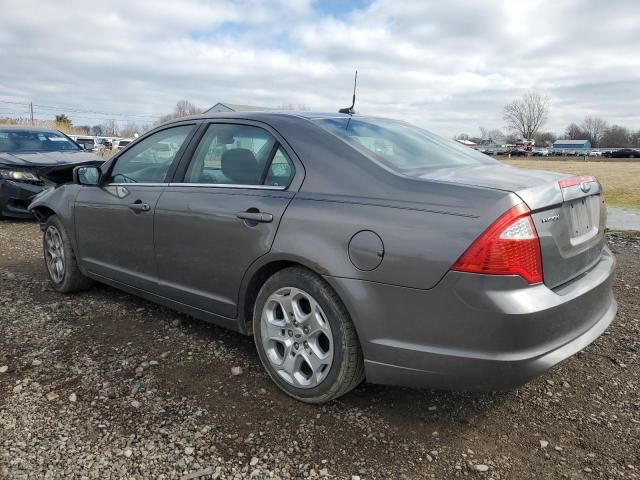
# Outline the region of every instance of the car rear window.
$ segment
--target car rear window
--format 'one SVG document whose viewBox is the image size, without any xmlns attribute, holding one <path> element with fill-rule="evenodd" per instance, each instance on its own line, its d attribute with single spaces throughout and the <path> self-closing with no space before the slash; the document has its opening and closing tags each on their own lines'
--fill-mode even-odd
<svg viewBox="0 0 640 480">
<path fill-rule="evenodd" d="M 63 134 L 49 131 L 0 129 L 0 152 L 16 153 L 23 152 L 40 152 L 63 151 L 75 151 L 81 149 Z"/>
<path fill-rule="evenodd" d="M 462 145 L 455 141 L 446 139 L 427 131 L 400 121 L 376 119 L 362 119 L 351 117 L 314 119 L 318 125 L 344 140 L 358 150 L 394 171 L 401 173 L 414 170 L 466 165 L 499 163 L 497 161 L 468 147 Z"/>
</svg>

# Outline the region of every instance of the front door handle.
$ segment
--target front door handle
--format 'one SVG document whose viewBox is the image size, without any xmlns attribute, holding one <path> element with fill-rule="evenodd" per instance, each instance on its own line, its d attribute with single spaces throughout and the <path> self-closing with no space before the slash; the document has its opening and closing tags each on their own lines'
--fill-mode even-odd
<svg viewBox="0 0 640 480">
<path fill-rule="evenodd" d="M 259 223 L 269 223 L 273 221 L 273 215 L 269 213 L 262 212 L 256 211 L 245 211 L 237 213 L 237 218 L 244 220 L 250 223 L 254 222 Z"/>
<path fill-rule="evenodd" d="M 150 209 L 150 205 L 139 200 L 135 202 L 128 205 L 129 209 L 137 213 L 142 212 L 148 212 Z"/>
</svg>

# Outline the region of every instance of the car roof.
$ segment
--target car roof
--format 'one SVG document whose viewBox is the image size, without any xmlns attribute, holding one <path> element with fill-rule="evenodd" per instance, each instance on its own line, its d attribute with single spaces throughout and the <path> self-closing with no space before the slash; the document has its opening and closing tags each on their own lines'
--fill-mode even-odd
<svg viewBox="0 0 640 480">
<path fill-rule="evenodd" d="M 251 120 L 267 122 L 278 119 L 287 118 L 297 118 L 307 120 L 335 118 L 377 118 L 372 116 L 367 116 L 356 114 L 346 114 L 335 112 L 319 112 L 297 111 L 254 111 L 232 112 L 218 112 L 206 113 L 178 118 L 169 121 L 163 124 L 163 125 L 192 120 L 225 119 L 236 119 Z"/>
<path fill-rule="evenodd" d="M 6 125 L 0 124 L 0 130 L 7 131 L 32 131 L 46 133 L 61 133 L 60 131 L 52 128 L 41 127 L 37 126 L 25 125 L 18 125 L 8 124 Z"/>
</svg>

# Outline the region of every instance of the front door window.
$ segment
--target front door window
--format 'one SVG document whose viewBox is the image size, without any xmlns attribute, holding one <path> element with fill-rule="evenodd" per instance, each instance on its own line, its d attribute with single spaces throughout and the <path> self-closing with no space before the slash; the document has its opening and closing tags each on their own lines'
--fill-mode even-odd
<svg viewBox="0 0 640 480">
<path fill-rule="evenodd" d="M 182 125 L 162 130 L 143 139 L 133 145 L 119 157 L 117 158 L 113 167 L 109 173 L 106 183 L 161 183 L 166 181 L 166 175 L 180 148 L 193 128 L 193 125 Z"/>
</svg>

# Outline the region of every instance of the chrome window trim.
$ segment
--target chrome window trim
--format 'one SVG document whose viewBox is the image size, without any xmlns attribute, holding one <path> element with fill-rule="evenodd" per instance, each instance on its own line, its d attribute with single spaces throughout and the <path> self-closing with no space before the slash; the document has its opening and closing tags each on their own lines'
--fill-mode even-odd
<svg viewBox="0 0 640 480">
<path fill-rule="evenodd" d="M 222 188 L 243 189 L 266 190 L 285 190 L 289 187 L 285 186 L 257 185 L 229 184 L 201 183 L 184 183 L 178 182 L 176 183 L 169 183 L 168 186 L 173 187 L 207 187 Z"/>
<path fill-rule="evenodd" d="M 134 182 L 124 182 L 122 183 L 107 183 L 100 185 L 104 187 L 109 186 L 143 186 L 166 187 L 205 187 L 224 188 L 241 189 L 274 190 L 282 191 L 287 189 L 289 187 L 283 186 L 259 185 L 227 184 L 203 183 L 182 183 L 178 182 L 174 183 L 146 183 L 142 182 L 138 183 Z"/>
<path fill-rule="evenodd" d="M 167 186 L 170 184 L 168 183 L 163 183 L 141 182 L 140 183 L 134 182 L 118 182 L 116 183 L 107 183 L 99 185 L 101 186 Z"/>
</svg>

